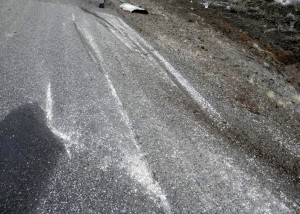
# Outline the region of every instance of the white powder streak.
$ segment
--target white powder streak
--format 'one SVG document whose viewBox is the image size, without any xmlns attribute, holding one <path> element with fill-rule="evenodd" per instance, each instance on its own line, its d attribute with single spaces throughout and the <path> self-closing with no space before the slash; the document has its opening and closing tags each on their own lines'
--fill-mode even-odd
<svg viewBox="0 0 300 214">
<path fill-rule="evenodd" d="M 52 133 L 61 139 L 65 142 L 69 142 L 71 139 L 71 137 L 66 134 L 61 132 L 54 127 L 53 124 L 53 103 L 51 89 L 51 83 L 48 84 L 47 92 L 46 97 L 47 95 L 46 106 L 46 115 L 48 128 L 52 131 Z M 65 147 L 69 158 L 71 158 L 71 154 L 67 145 L 65 143 Z"/>
<path fill-rule="evenodd" d="M 209 113 L 214 116 L 220 120 L 221 118 L 220 114 L 212 107 L 210 103 L 197 92 L 190 84 L 166 59 L 156 51 L 153 51 L 154 55 L 162 62 L 163 62 L 169 72 L 177 81 L 188 93 L 196 102 L 197 104 L 201 106 L 201 108 L 208 111 L 208 113 Z"/>
<path fill-rule="evenodd" d="M 137 33 L 128 26 L 122 19 L 118 18 L 119 21 L 122 26 L 122 29 L 126 31 L 127 36 L 132 40 L 139 41 L 152 52 L 155 57 L 165 66 L 169 75 L 170 76 L 176 81 L 179 86 L 184 89 L 194 101 L 199 105 L 202 110 L 206 111 L 209 115 L 214 117 L 214 121 L 215 120 L 219 123 L 223 120 L 220 114 L 202 95 L 183 77 L 165 58 L 149 44 Z"/>
<path fill-rule="evenodd" d="M 53 115 L 52 111 L 53 105 L 53 103 L 51 93 L 51 83 L 48 84 L 47 92 L 47 96 L 46 109 L 46 113 L 47 121 L 51 121 L 52 123 Z"/>
<path fill-rule="evenodd" d="M 127 113 L 123 106 L 123 105 L 111 81 L 105 68 L 104 69 L 105 63 L 102 54 L 92 36 L 87 29 L 82 30 L 76 22 L 75 24 L 79 32 L 85 39 L 88 44 L 93 51 L 96 56 L 91 58 L 95 59 L 96 57 L 98 63 L 102 70 L 111 90 L 111 92 L 117 103 L 119 107 L 119 111 L 122 116 L 123 120 L 129 128 L 129 133 L 130 137 L 134 144 L 136 148 L 136 152 L 128 151 L 123 151 L 126 155 L 126 160 L 122 163 L 122 167 L 126 167 L 127 171 L 130 173 L 131 177 L 142 185 L 150 194 L 154 194 L 156 197 L 160 199 L 161 205 L 165 213 L 169 214 L 171 213 L 171 209 L 166 196 L 161 188 L 158 183 L 154 181 L 148 168 L 146 162 L 142 159 L 142 155 L 138 144 L 135 139 L 132 126 Z"/>
</svg>

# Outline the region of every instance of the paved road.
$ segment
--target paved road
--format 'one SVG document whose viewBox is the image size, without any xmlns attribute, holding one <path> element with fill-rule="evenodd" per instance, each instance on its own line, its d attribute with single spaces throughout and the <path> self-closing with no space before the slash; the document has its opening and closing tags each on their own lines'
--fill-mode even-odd
<svg viewBox="0 0 300 214">
<path fill-rule="evenodd" d="M 0 70 L 1 74 L 0 97 L 0 171 L 1 175 L 0 186 L 0 213 L 297 213 L 300 204 L 294 193 L 297 184 L 287 175 L 270 167 L 263 161 L 249 156 L 227 142 L 226 138 L 210 127 L 198 109 L 199 105 L 212 117 L 223 120 L 218 113 L 176 70 L 170 63 L 133 30 L 119 18 L 107 13 L 81 9 L 75 6 L 46 2 L 16 0 L 6 1 L 0 0 Z"/>
</svg>

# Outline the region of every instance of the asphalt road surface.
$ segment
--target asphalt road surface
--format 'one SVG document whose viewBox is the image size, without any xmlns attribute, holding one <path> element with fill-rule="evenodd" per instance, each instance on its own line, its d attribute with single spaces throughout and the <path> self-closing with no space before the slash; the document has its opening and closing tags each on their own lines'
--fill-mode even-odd
<svg viewBox="0 0 300 214">
<path fill-rule="evenodd" d="M 119 18 L 102 11 L 91 11 L 71 5 L 39 1 L 12 0 L 8 1 L 0 0 L 0 7 L 0 179 L 0 213 L 295 213 L 299 212 L 299 205 L 294 193 L 296 184 L 286 175 L 271 168 L 264 162 L 241 152 L 227 142 L 227 138 L 208 125 L 197 110 L 199 105 L 213 117 L 222 120 L 219 114 L 180 74 L 162 55 Z"/>
</svg>

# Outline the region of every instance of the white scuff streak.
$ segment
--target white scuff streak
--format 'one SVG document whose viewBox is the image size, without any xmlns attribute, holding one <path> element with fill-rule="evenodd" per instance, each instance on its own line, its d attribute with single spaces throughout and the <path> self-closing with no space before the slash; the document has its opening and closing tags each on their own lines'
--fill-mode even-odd
<svg viewBox="0 0 300 214">
<path fill-rule="evenodd" d="M 200 107 L 201 109 L 205 110 L 208 114 L 212 116 L 215 121 L 220 125 L 221 124 L 220 128 L 222 129 L 231 125 L 227 121 L 226 124 L 219 123 L 222 121 L 225 121 L 220 114 L 201 94 L 181 75 L 164 57 L 149 44 L 137 33 L 131 28 L 120 18 L 117 18 L 121 24 L 121 28 L 124 32 L 122 33 L 133 42 L 136 44 L 140 44 L 138 41 L 150 50 L 153 54 L 160 62 L 164 64 L 168 71 L 168 73 L 190 96 Z M 285 148 L 291 153 L 296 154 L 294 155 L 299 156 L 299 154 L 292 150 L 289 146 L 292 141 L 289 136 L 284 134 L 277 126 L 267 123 L 262 126 L 267 127 L 273 141 L 278 143 L 281 147 L 285 144 Z M 261 48 L 255 44 L 258 49 Z M 260 126 L 260 124 L 257 125 Z"/>
<path fill-rule="evenodd" d="M 145 54 L 148 54 L 146 50 L 137 42 L 131 39 L 127 39 L 126 36 L 130 37 L 129 35 L 125 35 L 121 32 L 117 30 L 116 30 L 108 25 L 106 25 L 110 32 L 118 39 L 129 49 L 132 51 L 134 51 Z M 99 23 L 96 24 L 100 25 Z M 104 17 L 103 19 L 105 19 Z M 102 27 L 101 25 L 100 27 Z"/>
<path fill-rule="evenodd" d="M 139 47 L 146 53 L 148 52 L 143 48 L 142 44 L 147 48 L 152 51 L 153 55 L 165 66 L 167 70 L 169 75 L 177 82 L 202 109 L 208 112 L 208 114 L 214 117 L 214 119 L 217 119 L 217 122 L 223 121 L 223 120 L 220 114 L 202 95 L 183 77 L 165 58 L 149 44 L 138 34 L 127 25 L 122 19 L 118 18 L 117 18 L 120 24 L 121 24 L 120 28 L 124 31 L 123 34 L 124 39 L 120 39 L 121 36 L 117 32 L 113 31 L 112 31 L 116 37 L 122 41 L 124 41 L 128 40 L 133 43 Z M 104 14 L 99 14 L 103 19 L 108 18 L 110 18 L 106 21 L 114 20 L 115 18 L 116 17 L 110 15 L 106 15 L 107 17 L 106 18 Z M 126 46 L 128 42 L 124 42 Z M 141 44 L 138 42 L 140 40 Z"/>
<path fill-rule="evenodd" d="M 223 120 L 220 114 L 203 96 L 185 79 L 168 61 L 157 51 L 149 44 L 138 34 L 127 25 L 122 19 L 118 18 L 119 22 L 124 26 L 123 30 L 127 30 L 128 37 L 132 40 L 136 40 L 141 42 L 144 46 L 151 50 L 153 54 L 166 68 L 170 76 L 176 80 L 176 81 L 190 96 L 201 108 L 202 109 L 206 111 L 217 120 L 217 122 L 223 121 Z"/>
<path fill-rule="evenodd" d="M 126 45 L 126 47 L 133 51 L 134 51 L 134 49 L 130 43 L 124 39 L 113 29 L 112 28 L 108 28 L 122 43 Z"/>
<path fill-rule="evenodd" d="M 51 121 L 52 123 L 53 115 L 52 111 L 53 105 L 53 103 L 51 93 L 51 83 L 48 84 L 47 92 L 47 96 L 46 109 L 46 113 L 47 121 Z"/>
<path fill-rule="evenodd" d="M 220 114 L 216 111 L 208 101 L 196 91 L 186 79 L 169 63 L 161 54 L 156 51 L 153 51 L 153 54 L 163 63 L 170 73 L 177 81 L 188 93 L 196 102 L 196 103 L 202 107 L 202 109 L 209 111 L 207 112 L 214 116 L 220 120 L 221 118 Z"/>
<path fill-rule="evenodd" d="M 47 95 L 46 106 L 46 114 L 47 124 L 49 128 L 52 132 L 55 135 L 61 139 L 65 142 L 69 142 L 71 139 L 71 137 L 70 136 L 66 134 L 61 132 L 54 127 L 53 122 L 53 104 L 51 88 L 51 83 L 48 84 L 47 92 L 46 97 Z M 69 158 L 71 158 L 71 154 L 69 148 L 68 149 L 68 145 L 65 144 L 65 147 Z"/>
<path fill-rule="evenodd" d="M 88 30 L 80 28 L 76 22 L 75 24 L 77 28 L 84 37 L 86 41 L 96 56 L 91 58 L 96 59 L 96 61 L 101 67 L 102 70 L 111 90 L 111 92 L 117 103 L 119 107 L 120 114 L 121 114 L 124 121 L 129 129 L 130 138 L 134 143 L 134 145 L 137 151 L 135 152 L 127 151 L 123 151 L 126 155 L 126 159 L 121 167 L 125 166 L 132 178 L 138 182 L 146 189 L 148 193 L 153 194 L 160 200 L 162 208 L 163 208 L 165 213 L 170 214 L 171 212 L 171 208 L 167 200 L 167 198 L 163 191 L 157 182 L 155 182 L 151 175 L 150 171 L 146 163 L 142 158 L 142 154 L 138 145 L 135 139 L 135 135 L 133 132 L 132 125 L 120 99 L 111 81 L 105 68 L 104 69 L 105 64 L 104 59 L 101 52 L 98 47 L 93 37 Z"/>
<path fill-rule="evenodd" d="M 121 22 L 121 25 L 119 24 L 120 20 L 121 19 L 110 14 L 100 13 L 96 11 L 91 11 L 90 13 L 94 14 L 107 22 L 110 25 L 105 24 L 105 25 L 113 34 L 117 38 L 131 50 L 134 51 L 136 51 L 145 55 L 149 54 L 148 53 L 148 52 L 137 40 L 132 37 L 128 30 L 125 25 Z M 115 27 L 110 27 L 113 26 Z M 117 29 L 119 30 L 114 30 Z"/>
</svg>

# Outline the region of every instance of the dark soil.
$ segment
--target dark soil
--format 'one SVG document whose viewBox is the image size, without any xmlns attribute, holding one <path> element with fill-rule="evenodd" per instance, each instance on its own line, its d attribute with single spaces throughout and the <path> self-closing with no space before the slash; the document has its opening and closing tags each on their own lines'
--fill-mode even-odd
<svg viewBox="0 0 300 214">
<path fill-rule="evenodd" d="M 271 0 L 266 1 L 258 0 L 250 0 L 231 3 L 233 1 L 215 1 L 206 8 L 202 2 L 207 2 L 205 1 L 171 0 L 159 1 L 161 0 L 152 0 L 164 5 L 165 9 L 171 11 L 176 11 L 177 14 L 193 22 L 193 18 L 190 13 L 195 14 L 204 18 L 206 23 L 211 25 L 232 39 L 240 41 L 257 54 L 265 61 L 276 68 L 278 72 L 282 74 L 286 79 L 290 83 L 300 92 L 300 5 L 282 5 Z"/>
</svg>

